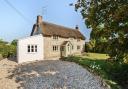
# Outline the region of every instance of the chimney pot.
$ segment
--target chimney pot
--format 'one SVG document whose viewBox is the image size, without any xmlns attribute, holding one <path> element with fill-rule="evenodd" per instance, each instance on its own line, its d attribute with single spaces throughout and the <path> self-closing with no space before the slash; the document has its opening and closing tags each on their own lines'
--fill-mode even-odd
<svg viewBox="0 0 128 89">
<path fill-rule="evenodd" d="M 77 24 L 75 28 L 76 29 L 78 30 L 79 28 Z"/>
<path fill-rule="evenodd" d="M 38 15 L 37 18 L 37 24 L 43 23 L 42 22 L 42 16 Z"/>
</svg>

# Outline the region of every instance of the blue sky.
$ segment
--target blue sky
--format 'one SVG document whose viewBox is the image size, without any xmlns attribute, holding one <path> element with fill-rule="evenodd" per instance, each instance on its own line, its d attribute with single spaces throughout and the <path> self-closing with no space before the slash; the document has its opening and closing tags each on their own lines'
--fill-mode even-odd
<svg viewBox="0 0 128 89">
<path fill-rule="evenodd" d="M 1 38 L 7 41 L 12 41 L 13 39 L 17 39 L 25 37 L 30 35 L 32 28 L 33 24 L 37 21 L 36 20 L 37 15 L 42 15 L 43 17 L 43 21 L 46 21 L 57 24 L 72 28 L 75 28 L 76 25 L 78 25 L 80 29 L 80 30 L 84 35 L 87 39 L 88 41 L 90 34 L 90 30 L 86 28 L 86 27 L 83 20 L 82 19 L 82 15 L 81 17 L 80 13 L 74 11 L 74 7 L 69 6 L 69 3 L 76 2 L 76 0 L 8 0 L 17 10 L 23 14 L 25 18 L 24 18 L 20 15 L 11 7 L 5 2 L 7 0 L 0 0 L 0 13 L 1 11 L 0 18 L 0 38 Z"/>
</svg>

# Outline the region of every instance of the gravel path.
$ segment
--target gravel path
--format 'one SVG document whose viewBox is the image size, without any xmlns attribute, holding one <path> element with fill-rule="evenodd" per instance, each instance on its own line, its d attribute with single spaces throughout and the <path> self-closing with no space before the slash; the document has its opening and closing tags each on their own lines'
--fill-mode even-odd
<svg viewBox="0 0 128 89">
<path fill-rule="evenodd" d="M 14 69 L 12 77 L 16 79 L 16 82 L 21 84 L 21 87 L 18 88 L 23 89 L 21 88 L 25 89 L 106 89 L 102 86 L 102 82 L 96 77 L 92 75 L 92 74 L 82 67 L 76 64 L 71 62 L 61 61 L 57 60 L 59 61 L 45 61 L 32 63 L 19 65 L 16 69 Z"/>
<path fill-rule="evenodd" d="M 15 62 L 11 61 L 7 59 L 4 59 L 0 61 L 0 89 L 18 89 L 16 88 L 20 86 L 21 85 L 15 82 L 15 78 L 11 79 L 7 77 L 11 75 L 13 75 L 11 74 L 13 73 L 8 71 L 13 71 L 16 67 L 18 64 Z"/>
</svg>

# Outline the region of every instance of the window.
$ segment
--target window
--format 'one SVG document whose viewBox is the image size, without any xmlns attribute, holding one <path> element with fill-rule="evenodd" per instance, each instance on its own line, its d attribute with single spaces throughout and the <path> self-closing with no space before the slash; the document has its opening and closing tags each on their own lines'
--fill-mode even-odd
<svg viewBox="0 0 128 89">
<path fill-rule="evenodd" d="M 77 42 L 81 41 L 79 40 L 81 39 L 77 39 Z"/>
<path fill-rule="evenodd" d="M 57 45 L 53 45 L 53 51 L 58 51 L 59 50 L 59 46 Z"/>
<path fill-rule="evenodd" d="M 59 36 L 55 35 L 53 35 L 53 39 L 56 40 L 58 40 Z"/>
<path fill-rule="evenodd" d="M 77 50 L 81 49 L 80 48 L 80 46 L 77 46 Z"/>
<path fill-rule="evenodd" d="M 27 46 L 28 52 L 28 53 L 32 53 L 37 52 L 37 45 L 29 45 Z"/>
<path fill-rule="evenodd" d="M 73 40 L 75 38 L 70 38 L 70 40 Z"/>
</svg>

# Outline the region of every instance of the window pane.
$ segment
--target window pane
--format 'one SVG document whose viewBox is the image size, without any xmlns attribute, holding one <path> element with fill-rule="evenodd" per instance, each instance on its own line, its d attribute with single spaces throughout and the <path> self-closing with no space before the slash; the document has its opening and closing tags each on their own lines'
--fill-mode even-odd
<svg viewBox="0 0 128 89">
<path fill-rule="evenodd" d="M 28 45 L 28 52 L 30 52 L 30 45 Z"/>
<path fill-rule="evenodd" d="M 56 50 L 56 45 L 55 47 L 55 52 Z"/>
<path fill-rule="evenodd" d="M 34 52 L 34 49 L 32 47 L 31 52 Z"/>
<path fill-rule="evenodd" d="M 30 52 L 30 49 L 28 49 L 28 52 Z"/>
<path fill-rule="evenodd" d="M 28 45 L 28 48 L 30 48 L 30 45 Z"/>
<path fill-rule="evenodd" d="M 37 48 L 35 48 L 35 52 L 37 52 Z"/>
<path fill-rule="evenodd" d="M 34 48 L 33 44 L 31 47 L 32 48 Z"/>
<path fill-rule="evenodd" d="M 53 47 L 53 52 L 54 50 L 54 45 Z"/>
<path fill-rule="evenodd" d="M 31 48 L 31 52 L 34 52 L 34 46 L 32 44 Z"/>
<path fill-rule="evenodd" d="M 56 52 L 57 50 L 57 45 L 56 47 Z"/>
<path fill-rule="evenodd" d="M 35 45 L 35 52 L 37 52 L 37 45 Z"/>
<path fill-rule="evenodd" d="M 53 39 L 56 39 L 56 37 L 57 36 L 53 35 Z"/>
</svg>

